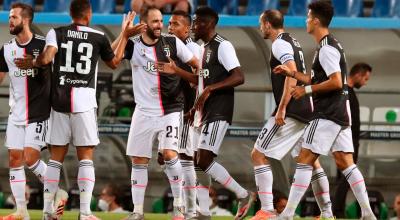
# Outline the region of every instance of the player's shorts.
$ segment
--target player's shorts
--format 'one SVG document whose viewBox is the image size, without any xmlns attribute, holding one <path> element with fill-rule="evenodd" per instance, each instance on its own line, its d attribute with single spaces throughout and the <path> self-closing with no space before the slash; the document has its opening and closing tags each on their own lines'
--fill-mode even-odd
<svg viewBox="0 0 400 220">
<path fill-rule="evenodd" d="M 193 126 L 189 126 L 191 125 L 188 123 L 184 123 L 182 129 L 180 143 L 179 148 L 179 152 L 180 154 L 184 154 L 188 156 L 193 157 L 194 153 L 194 146 L 192 138 L 193 138 Z"/>
<path fill-rule="evenodd" d="M 162 116 L 148 116 L 144 114 L 137 108 L 134 112 L 132 118 L 131 125 L 128 138 L 127 146 L 127 150 L 126 154 L 129 156 L 152 158 L 152 149 L 158 141 L 157 149 L 161 151 L 165 149 L 173 150 L 178 152 L 179 144 L 180 127 L 182 118 L 182 112 L 175 112 Z"/>
<path fill-rule="evenodd" d="M 58 112 L 52 109 L 50 117 L 50 125 L 49 134 L 47 137 L 47 142 L 52 145 L 56 145 L 63 146 L 70 143 L 77 147 L 82 146 L 95 146 L 100 143 L 99 138 L 97 120 L 96 109 L 92 109 L 85 112 L 73 113 L 66 113 Z"/>
<path fill-rule="evenodd" d="M 204 149 L 213 152 L 217 156 L 226 132 L 230 124 L 226 121 L 215 121 L 206 124 L 202 126 L 200 135 L 198 139 L 197 146 L 198 149 Z"/>
<path fill-rule="evenodd" d="M 254 146 L 259 152 L 264 153 L 266 157 L 273 158 L 279 160 L 281 160 L 290 150 L 294 149 L 292 152 L 292 156 L 298 156 L 299 150 L 301 146 L 301 138 L 304 132 L 305 127 L 309 124 L 307 124 L 292 118 L 288 117 L 287 116 L 285 120 L 286 124 L 282 126 L 278 126 L 275 122 L 275 117 L 271 117 L 264 126 L 261 131 Z"/>
<path fill-rule="evenodd" d="M 22 150 L 26 147 L 30 147 L 39 151 L 46 146 L 46 134 L 48 130 L 48 120 L 43 121 L 39 122 L 30 123 L 27 125 L 17 125 L 13 124 L 9 119 L 8 122 L 6 131 L 5 146 L 9 149 Z"/>
<path fill-rule="evenodd" d="M 324 119 L 316 119 L 311 121 L 305 132 L 303 136 L 303 148 L 306 148 L 317 154 L 324 155 L 328 155 L 329 151 L 334 152 L 338 151 L 347 152 L 354 152 L 352 137 L 351 126 L 341 126 L 332 121 Z"/>
</svg>

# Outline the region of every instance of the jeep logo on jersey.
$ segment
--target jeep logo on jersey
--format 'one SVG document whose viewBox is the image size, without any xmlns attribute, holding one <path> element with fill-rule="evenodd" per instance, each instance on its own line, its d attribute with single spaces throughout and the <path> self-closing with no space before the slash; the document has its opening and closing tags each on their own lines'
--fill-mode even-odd
<svg viewBox="0 0 400 220">
<path fill-rule="evenodd" d="M 146 72 L 156 72 L 156 68 L 154 63 L 149 61 L 148 61 L 146 66 L 143 67 Z"/>
<path fill-rule="evenodd" d="M 19 69 L 15 71 L 14 72 L 14 76 L 17 77 L 21 77 L 30 76 L 35 77 L 38 73 L 39 72 L 38 69 L 34 68 L 36 69 Z"/>
<path fill-rule="evenodd" d="M 200 73 L 200 77 L 205 78 L 209 78 L 209 70 L 207 69 L 201 69 L 199 75 Z"/>
</svg>

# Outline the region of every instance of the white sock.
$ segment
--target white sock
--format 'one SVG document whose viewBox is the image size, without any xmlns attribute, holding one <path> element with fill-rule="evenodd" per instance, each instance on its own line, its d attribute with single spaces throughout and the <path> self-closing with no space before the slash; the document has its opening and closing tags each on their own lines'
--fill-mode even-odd
<svg viewBox="0 0 400 220">
<path fill-rule="evenodd" d="M 182 168 L 181 164 L 177 156 L 169 161 L 165 161 L 166 168 L 166 172 L 170 183 L 172 193 L 174 198 L 173 205 L 173 206 L 178 207 L 183 206 L 182 189 L 183 191 L 182 178 L 183 180 Z"/>
<path fill-rule="evenodd" d="M 333 217 L 332 206 L 329 190 L 329 182 L 327 176 L 324 171 L 323 168 L 319 168 L 315 170 L 314 169 L 312 174 L 311 183 L 314 195 L 321 212 L 321 217 L 330 218 L 328 217 Z"/>
<path fill-rule="evenodd" d="M 9 180 L 12 193 L 15 199 L 17 210 L 25 210 L 28 208 L 26 207 L 25 190 L 26 180 L 24 168 L 22 165 L 21 167 L 11 168 L 10 168 L 9 172 L 10 178 Z"/>
<path fill-rule="evenodd" d="M 185 201 L 185 211 L 188 213 L 196 213 L 196 174 L 194 168 L 194 162 L 189 160 L 181 160 L 182 167 L 183 171 L 184 184 L 183 189 Z"/>
<path fill-rule="evenodd" d="M 211 184 L 211 177 L 203 171 L 199 167 L 195 167 L 196 175 L 197 176 L 196 191 L 199 209 L 198 211 L 203 215 L 210 216 L 211 216 L 211 213 L 209 208 L 211 204 L 211 200 L 209 198 L 209 187 Z"/>
<path fill-rule="evenodd" d="M 80 213 L 87 215 L 91 215 L 90 204 L 93 190 L 95 183 L 95 173 L 93 163 L 93 162 L 94 161 L 85 159 L 86 160 L 81 160 L 79 163 L 78 180 L 78 184 L 80 192 Z"/>
<path fill-rule="evenodd" d="M 373 215 L 373 213 L 371 209 L 364 179 L 361 173 L 355 163 L 344 170 L 342 172 L 344 176 L 345 176 L 353 192 L 361 208 L 362 216 L 366 216 Z"/>
<path fill-rule="evenodd" d="M 261 210 L 268 211 L 274 211 L 273 200 L 272 188 L 273 182 L 273 177 L 270 165 L 262 165 L 258 166 L 254 167 L 255 178 L 258 194 L 261 204 Z"/>
<path fill-rule="evenodd" d="M 148 165 L 146 164 L 132 164 L 131 181 L 131 185 L 132 201 L 134 206 L 134 210 L 133 212 L 141 214 L 143 214 L 143 210 L 145 191 L 147 186 L 148 180 Z"/>
<path fill-rule="evenodd" d="M 290 192 L 287 204 L 284 210 L 281 214 L 281 216 L 290 216 L 290 217 L 294 216 L 295 212 L 296 209 L 301 199 L 305 193 L 310 183 L 312 174 L 313 167 L 309 165 L 305 164 L 297 163 L 296 170 L 294 176 L 294 180 L 291 186 Z"/>
<path fill-rule="evenodd" d="M 54 207 L 53 209 L 55 193 L 57 192 L 60 179 L 60 171 L 63 165 L 59 162 L 54 160 L 49 160 L 46 171 L 45 170 L 44 183 L 44 203 L 43 212 L 52 213 L 54 212 Z"/>
<path fill-rule="evenodd" d="M 235 193 L 238 199 L 239 198 L 244 198 L 248 196 L 248 192 L 235 181 L 224 167 L 215 161 L 213 161 L 210 165 L 205 172 L 210 175 L 218 182 L 228 189 Z"/>
<path fill-rule="evenodd" d="M 40 160 L 38 160 L 31 166 L 29 168 L 38 178 L 43 184 L 43 180 L 47 166 L 44 161 Z"/>
</svg>

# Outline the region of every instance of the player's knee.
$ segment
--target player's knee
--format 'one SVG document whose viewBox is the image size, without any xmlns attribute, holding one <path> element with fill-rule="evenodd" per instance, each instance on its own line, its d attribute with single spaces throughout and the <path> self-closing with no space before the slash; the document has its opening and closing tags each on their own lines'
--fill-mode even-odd
<svg viewBox="0 0 400 220">
<path fill-rule="evenodd" d="M 267 159 L 264 154 L 260 152 L 256 149 L 254 148 L 251 153 L 251 155 L 252 161 L 254 166 L 266 164 L 268 162 Z"/>
<path fill-rule="evenodd" d="M 10 168 L 12 168 L 19 167 L 23 165 L 23 159 L 24 161 L 23 154 L 21 153 L 15 153 L 13 152 L 9 154 L 9 164 Z"/>
<path fill-rule="evenodd" d="M 33 157 L 35 156 L 27 155 L 25 153 L 24 158 L 25 164 L 29 167 L 33 166 L 39 159 L 40 158 Z"/>
<path fill-rule="evenodd" d="M 334 153 L 335 160 L 337 167 L 339 170 L 343 170 L 350 166 L 354 164 L 352 156 L 352 154 L 346 153 L 336 153 L 335 155 Z"/>
<path fill-rule="evenodd" d="M 177 157 L 178 155 L 176 151 L 170 150 L 164 150 L 163 153 L 163 157 L 165 161 L 168 161 L 173 159 Z"/>
</svg>

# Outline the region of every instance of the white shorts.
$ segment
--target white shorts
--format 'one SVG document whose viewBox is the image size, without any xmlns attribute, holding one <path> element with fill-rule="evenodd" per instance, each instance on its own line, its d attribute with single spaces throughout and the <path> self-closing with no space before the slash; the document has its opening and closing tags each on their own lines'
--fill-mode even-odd
<svg viewBox="0 0 400 220">
<path fill-rule="evenodd" d="M 217 156 L 226 132 L 230 124 L 226 121 L 215 121 L 210 123 L 209 123 L 202 126 L 200 135 L 198 139 L 197 146 L 198 149 L 204 149 L 213 152 Z"/>
<path fill-rule="evenodd" d="M 194 153 L 194 146 L 192 138 L 193 138 L 194 127 L 189 125 L 188 123 L 184 123 L 182 129 L 180 143 L 179 148 L 179 152 L 180 154 L 184 154 L 190 157 L 193 157 Z"/>
<path fill-rule="evenodd" d="M 308 149 L 317 154 L 324 155 L 328 155 L 329 151 L 334 152 L 338 151 L 347 152 L 354 152 L 352 137 L 351 126 L 344 127 L 339 125 L 332 121 L 324 119 L 316 119 L 311 121 L 304 134 L 303 137 L 304 142 L 302 147 Z"/>
<path fill-rule="evenodd" d="M 294 148 L 298 148 L 297 150 L 291 151 L 293 152 L 292 156 L 297 156 L 297 155 L 301 145 L 301 138 L 304 132 L 304 128 L 308 125 L 295 119 L 288 117 L 285 120 L 286 124 L 282 126 L 278 126 L 275 122 L 275 117 L 271 117 L 264 126 L 261 131 L 254 146 L 258 151 L 265 154 L 265 156 L 279 160 L 281 160 L 290 150 Z"/>
<path fill-rule="evenodd" d="M 22 150 L 26 147 L 30 147 L 39 151 L 46 146 L 45 138 L 46 140 L 46 134 L 48 130 L 48 120 L 43 121 L 39 122 L 30 123 L 27 125 L 17 125 L 13 124 L 9 119 L 8 122 L 6 131 L 5 146 L 9 149 Z"/>
<path fill-rule="evenodd" d="M 58 112 L 52 109 L 50 117 L 50 125 L 49 134 L 47 137 L 47 142 L 52 145 L 58 145 L 62 146 L 71 143 L 75 146 L 95 146 L 100 143 L 99 138 L 96 111 L 96 109 L 92 109 L 88 111 L 84 112 L 74 113 L 64 113 Z"/>
<path fill-rule="evenodd" d="M 149 116 L 145 115 L 138 109 L 136 109 L 133 114 L 128 139 L 127 146 L 127 150 L 126 154 L 129 156 L 152 158 L 152 148 L 158 143 L 157 149 L 161 151 L 164 149 L 169 149 L 178 152 L 179 144 L 180 127 L 182 118 L 181 112 L 176 112 L 172 113 L 162 116 Z"/>
</svg>

